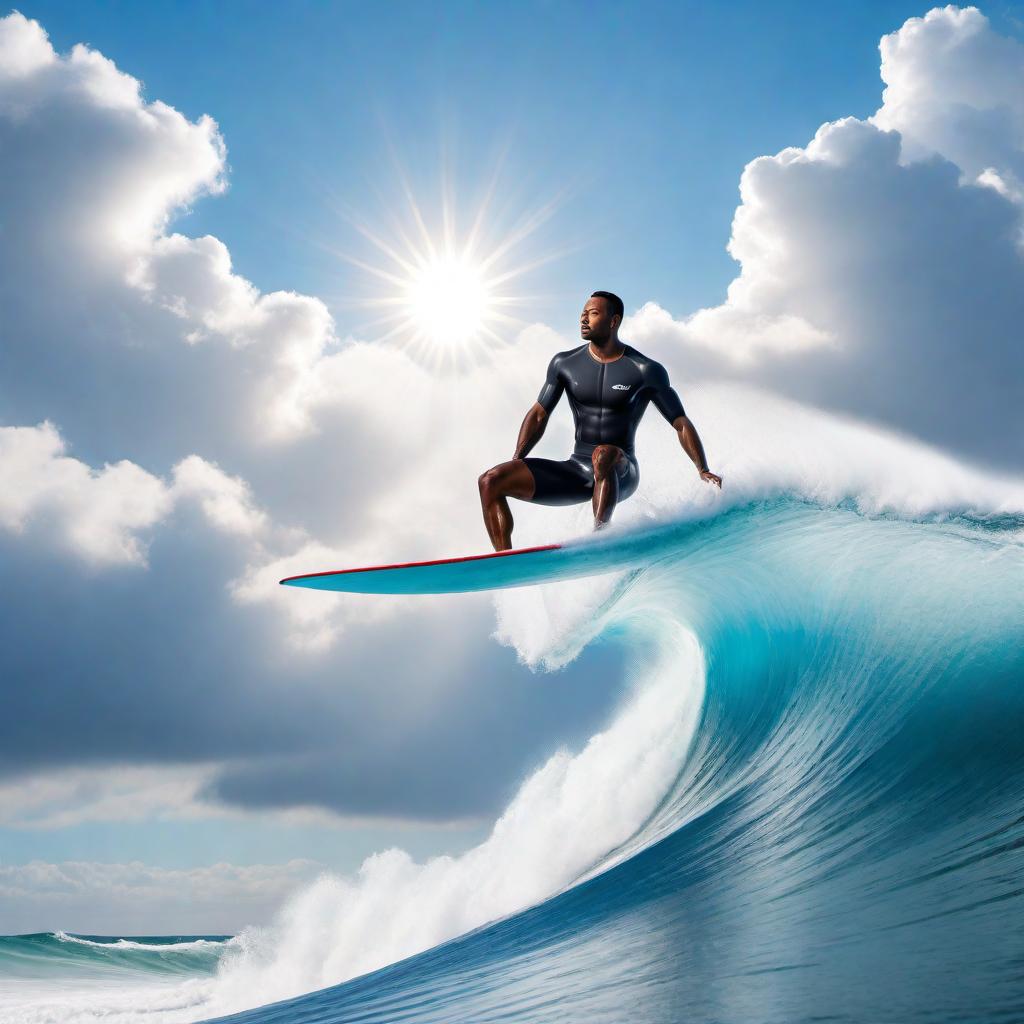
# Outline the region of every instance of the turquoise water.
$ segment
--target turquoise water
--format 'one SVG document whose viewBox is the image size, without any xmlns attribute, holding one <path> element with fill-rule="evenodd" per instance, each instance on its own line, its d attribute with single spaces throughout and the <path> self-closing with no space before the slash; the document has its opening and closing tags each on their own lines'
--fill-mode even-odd
<svg viewBox="0 0 1024 1024">
<path fill-rule="evenodd" d="M 926 521 L 862 515 L 855 510 L 779 498 L 726 511 L 704 522 L 679 522 L 600 539 L 603 556 L 626 570 L 577 627 L 579 643 L 614 642 L 631 656 L 628 706 L 653 698 L 666 715 L 693 715 L 692 726 L 661 737 L 658 715 L 626 719 L 602 763 L 622 757 L 619 784 L 586 786 L 566 825 L 549 829 L 544 820 L 568 799 L 516 797 L 518 840 L 416 875 L 398 889 L 361 883 L 343 891 L 328 927 L 301 904 L 259 942 L 196 947 L 196 960 L 142 970 L 182 970 L 208 979 L 196 1004 L 174 1020 L 208 1018 L 228 1004 L 222 996 L 269 978 L 294 999 L 248 1009 L 231 1020 L 257 1022 L 651 1021 L 1004 1021 L 1024 1019 L 1024 820 L 1020 812 L 1024 771 L 1024 519 L 1013 515 L 932 517 Z M 582 852 L 540 893 L 514 888 L 523 856 L 545 866 L 575 843 Z M 409 920 L 439 944 L 376 970 Z M 479 900 L 482 926 L 444 942 L 446 914 Z M 490 884 L 504 880 L 514 889 L 491 903 Z M 439 903 L 437 878 L 455 892 L 451 903 Z M 627 801 L 629 785 L 649 770 L 638 797 Z M 0 965 L 8 964 L 9 943 L 29 940 L 0 940 Z M 359 926 L 346 930 L 345 914 L 359 916 Z M 697 669 L 679 653 L 694 650 Z"/>
<path fill-rule="evenodd" d="M 61 932 L 0 937 L 0 977 L 9 976 L 47 979 L 55 975 L 91 977 L 104 973 L 115 979 L 125 972 L 137 972 L 144 975 L 190 976 L 197 973 L 214 974 L 229 936 L 146 936 L 118 937 L 75 935 Z"/>
</svg>

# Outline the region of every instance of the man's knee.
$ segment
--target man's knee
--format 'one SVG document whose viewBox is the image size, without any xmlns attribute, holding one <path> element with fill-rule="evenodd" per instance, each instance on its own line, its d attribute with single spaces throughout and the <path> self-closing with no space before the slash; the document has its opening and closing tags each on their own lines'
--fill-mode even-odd
<svg viewBox="0 0 1024 1024">
<path fill-rule="evenodd" d="M 598 445 L 592 455 L 592 460 L 595 476 L 600 478 L 609 474 L 622 454 L 622 450 L 614 445 Z"/>
<path fill-rule="evenodd" d="M 497 492 L 499 476 L 499 467 L 493 467 L 480 475 L 478 479 L 478 485 L 481 498 L 486 502 L 497 496 Z"/>
<path fill-rule="evenodd" d="M 487 503 L 508 493 L 508 464 L 500 464 L 484 472 L 478 479 L 478 486 L 482 500 Z"/>
</svg>

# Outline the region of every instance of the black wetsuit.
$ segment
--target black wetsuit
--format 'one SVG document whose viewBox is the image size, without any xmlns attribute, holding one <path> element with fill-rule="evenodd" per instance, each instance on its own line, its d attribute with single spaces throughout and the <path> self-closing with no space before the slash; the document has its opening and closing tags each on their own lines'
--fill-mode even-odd
<svg viewBox="0 0 1024 1024">
<path fill-rule="evenodd" d="M 639 470 L 634 451 L 634 439 L 637 426 L 649 403 L 653 402 L 669 424 L 684 413 L 683 404 L 670 384 L 664 367 L 627 344 L 621 357 L 610 362 L 600 362 L 590 353 L 589 344 L 555 355 L 549 364 L 546 381 L 537 400 L 549 415 L 565 391 L 568 396 L 576 427 L 574 454 L 565 462 L 529 457 L 524 459 L 534 478 L 536 487 L 532 502 L 549 505 L 573 504 L 591 500 L 594 486 L 593 452 L 599 444 L 615 445 L 625 453 L 626 459 L 616 466 L 620 501 L 630 496 L 639 484 Z"/>
</svg>

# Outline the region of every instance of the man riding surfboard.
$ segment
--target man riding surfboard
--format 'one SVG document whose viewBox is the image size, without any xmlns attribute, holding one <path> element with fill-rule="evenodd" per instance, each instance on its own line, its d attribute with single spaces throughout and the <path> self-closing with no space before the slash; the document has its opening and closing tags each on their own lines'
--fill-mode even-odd
<svg viewBox="0 0 1024 1024">
<path fill-rule="evenodd" d="M 513 520 L 507 499 L 511 497 L 544 505 L 566 505 L 592 501 L 596 529 L 609 522 L 617 502 L 629 498 L 639 484 L 639 468 L 634 452 L 634 433 L 649 403 L 653 403 L 677 433 L 681 445 L 705 481 L 721 487 L 721 478 L 709 470 L 700 438 L 671 385 L 664 367 L 618 339 L 618 330 L 624 315 L 623 301 L 611 292 L 595 291 L 586 302 L 579 321 L 583 345 L 555 355 L 550 362 L 544 387 L 522 423 L 513 460 L 498 465 L 479 476 L 479 487 L 485 524 L 495 551 L 510 550 Z M 544 433 L 549 416 L 565 391 L 576 425 L 574 453 L 565 461 L 527 457 Z"/>
</svg>

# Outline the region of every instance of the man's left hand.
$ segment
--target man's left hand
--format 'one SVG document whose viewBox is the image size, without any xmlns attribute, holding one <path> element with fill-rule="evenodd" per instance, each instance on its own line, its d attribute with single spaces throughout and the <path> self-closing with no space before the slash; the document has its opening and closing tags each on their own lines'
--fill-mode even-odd
<svg viewBox="0 0 1024 1024">
<path fill-rule="evenodd" d="M 701 479 L 707 482 L 715 484 L 721 489 L 722 485 L 722 478 L 709 470 L 705 470 L 700 472 Z"/>
</svg>

